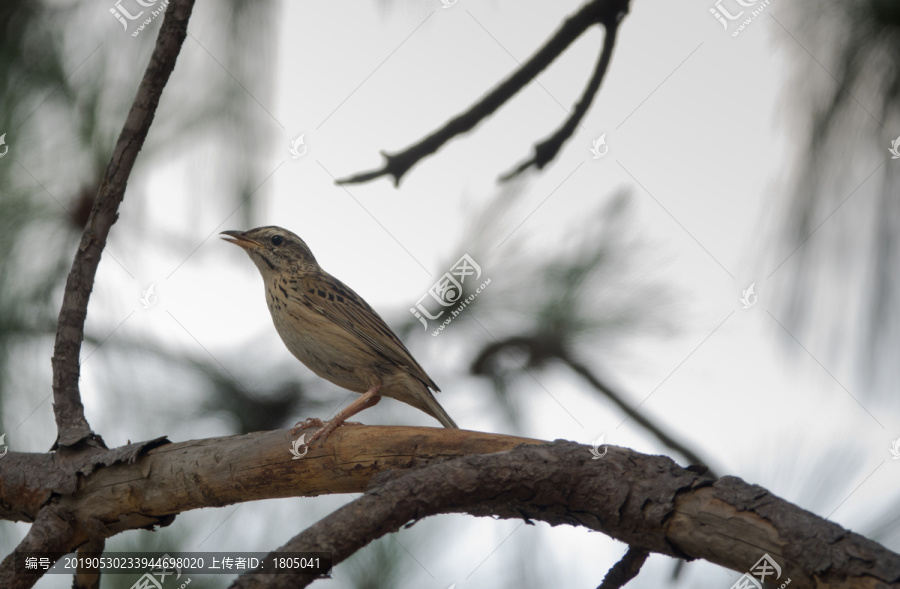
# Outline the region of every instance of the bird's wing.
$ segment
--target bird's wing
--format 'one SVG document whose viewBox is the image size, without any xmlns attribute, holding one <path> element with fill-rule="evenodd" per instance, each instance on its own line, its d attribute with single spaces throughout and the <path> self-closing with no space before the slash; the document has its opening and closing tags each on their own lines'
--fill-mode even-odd
<svg viewBox="0 0 900 589">
<path fill-rule="evenodd" d="M 319 273 L 308 274 L 299 279 L 297 286 L 303 290 L 297 294 L 311 304 L 313 308 L 335 324 L 341 327 L 366 344 L 383 357 L 400 366 L 406 367 L 413 376 L 435 391 L 441 391 L 417 362 L 401 341 L 372 307 L 348 286 L 325 271 Z"/>
</svg>

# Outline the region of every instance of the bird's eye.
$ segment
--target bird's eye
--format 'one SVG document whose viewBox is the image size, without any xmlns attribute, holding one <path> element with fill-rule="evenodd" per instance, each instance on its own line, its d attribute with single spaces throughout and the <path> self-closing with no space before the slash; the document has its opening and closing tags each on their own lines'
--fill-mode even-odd
<svg viewBox="0 0 900 589">
<path fill-rule="evenodd" d="M 273 245 L 277 246 L 281 245 L 284 241 L 284 237 L 280 235 L 273 235 L 270 240 Z"/>
</svg>

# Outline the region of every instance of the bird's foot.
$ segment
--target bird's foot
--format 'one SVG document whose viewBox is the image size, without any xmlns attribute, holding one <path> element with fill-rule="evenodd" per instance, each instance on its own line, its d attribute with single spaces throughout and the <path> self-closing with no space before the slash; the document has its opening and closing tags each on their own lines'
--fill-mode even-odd
<svg viewBox="0 0 900 589">
<path fill-rule="evenodd" d="M 317 418 L 309 418 L 305 420 L 297 423 L 291 430 L 291 437 L 295 436 L 298 431 L 312 427 L 317 427 L 322 428 L 326 425 L 321 419 Z"/>
<path fill-rule="evenodd" d="M 324 441 L 326 437 L 338 427 L 342 425 L 364 425 L 360 422 L 345 421 L 334 419 L 324 422 L 318 418 L 309 418 L 301 422 L 298 422 L 291 430 L 291 437 L 296 436 L 298 431 L 312 427 L 316 427 L 320 428 L 315 434 L 314 433 L 306 443 L 309 444 L 318 439 Z"/>
<path fill-rule="evenodd" d="M 310 444 L 317 439 L 324 443 L 325 440 L 337 427 L 345 425 L 364 425 L 359 422 L 350 422 L 334 418 L 324 423 L 321 428 L 310 438 L 309 442 Z"/>
</svg>

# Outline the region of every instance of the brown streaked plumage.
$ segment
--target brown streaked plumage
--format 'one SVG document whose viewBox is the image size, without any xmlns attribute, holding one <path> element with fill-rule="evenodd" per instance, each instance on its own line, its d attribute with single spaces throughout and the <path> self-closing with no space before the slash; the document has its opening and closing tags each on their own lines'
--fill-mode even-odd
<svg viewBox="0 0 900 589">
<path fill-rule="evenodd" d="M 352 415 L 376 404 L 383 395 L 402 401 L 438 419 L 445 428 L 458 427 L 438 403 L 431 392 L 440 390 L 381 317 L 354 291 L 321 268 L 305 242 L 293 233 L 275 225 L 244 231 L 225 231 L 223 239 L 242 247 L 257 266 L 263 278 L 267 303 L 277 331 L 291 353 L 319 376 L 339 386 L 363 395 L 326 423 L 311 439 L 323 438 Z M 318 419 L 308 421 L 321 424 Z"/>
</svg>

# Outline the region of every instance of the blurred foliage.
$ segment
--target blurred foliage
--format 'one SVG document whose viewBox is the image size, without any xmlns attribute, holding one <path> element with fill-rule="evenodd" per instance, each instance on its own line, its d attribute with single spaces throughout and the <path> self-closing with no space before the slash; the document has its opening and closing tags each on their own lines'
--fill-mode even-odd
<svg viewBox="0 0 900 589">
<path fill-rule="evenodd" d="M 4 405 L 12 401 L 33 406 L 47 395 L 42 387 L 24 386 L 21 377 L 12 391 L 7 374 L 10 352 L 28 341 L 52 342 L 59 299 L 73 253 L 133 96 L 133 91 L 143 72 L 143 67 L 129 67 L 123 72 L 122 55 L 129 55 L 143 62 L 156 39 L 152 33 L 134 39 L 121 33 L 105 8 L 88 2 L 65 5 L 29 0 L 10 0 L 0 4 L 0 114 L 0 134 L 6 133 L 6 144 L 11 148 L 0 164 L 0 423 Z M 261 132 L 246 113 L 255 100 L 226 73 L 216 71 L 204 81 L 205 93 L 182 105 L 178 122 L 158 117 L 137 164 L 141 166 L 168 145 L 203 132 L 214 132 L 224 118 L 242 127 L 244 136 L 252 138 Z M 255 55 L 242 48 L 251 45 L 264 52 L 271 49 L 269 30 L 274 24 L 274 1 L 256 2 L 251 8 L 240 1 L 217 3 L 215 14 L 223 29 L 217 33 L 227 54 L 216 56 L 222 67 L 261 93 L 270 85 L 271 68 L 259 67 Z M 222 171 L 239 188 L 226 196 L 236 205 L 245 201 L 261 174 L 250 159 L 242 167 L 223 162 Z M 271 424 L 271 420 L 250 410 L 237 394 L 229 396 L 226 411 L 231 412 L 243 432 Z M 227 375 L 206 357 L 181 359 L 214 387 L 229 381 Z M 286 399 L 287 390 L 296 393 L 298 384 L 274 383 L 271 406 L 262 411 L 276 416 L 293 404 Z M 83 20 L 97 29 L 97 35 L 90 40 L 72 24 Z M 145 353 L 167 356 L 166 352 L 142 341 L 130 344 Z M 60 161 L 47 149 L 49 144 L 63 147 L 73 156 Z M 129 44 L 121 48 L 100 39 L 111 33 L 119 33 L 114 39 Z M 99 335 L 88 332 L 85 340 L 99 345 L 108 334 Z M 175 75 L 166 93 L 184 93 Z M 58 189 L 64 176 L 73 183 L 62 192 Z M 39 370 L 49 374 L 49 353 Z M 173 240 L 157 240 L 164 247 L 173 247 Z M 125 221 L 140 226 L 140 218 Z M 6 423 L 7 432 L 16 426 Z"/>
<path fill-rule="evenodd" d="M 808 0 L 795 4 L 787 28 L 796 32 L 782 42 L 793 50 L 799 67 L 804 71 L 806 91 L 798 92 L 796 109 L 809 114 L 807 129 L 808 145 L 796 177 L 796 187 L 787 220 L 787 253 L 797 247 L 792 264 L 790 312 L 795 327 L 825 331 L 832 355 L 856 354 L 863 379 L 873 386 L 896 383 L 900 375 L 894 352 L 900 344 L 900 317 L 896 303 L 900 295 L 900 174 L 887 149 L 900 132 L 900 4 L 894 0 Z M 810 62 L 810 55 L 826 72 Z M 815 232 L 813 241 L 806 241 Z"/>
<path fill-rule="evenodd" d="M 49 448 L 55 432 L 36 432 L 33 408 L 48 410 L 50 359 L 63 287 L 79 238 L 156 37 L 151 30 L 135 39 L 123 33 L 108 12 L 109 5 L 85 2 L 63 4 L 31 0 L 6 0 L 0 4 L 0 132 L 10 150 L 0 161 L 0 432 L 7 432 L 6 444 L 21 450 L 24 438 L 45 439 Z M 236 80 L 263 96 L 271 86 L 272 67 L 259 65 L 275 61 L 265 54 L 274 50 L 275 2 L 271 0 L 251 4 L 233 0 L 205 9 L 198 5 L 194 15 L 212 14 L 216 24 L 203 39 L 204 45 L 222 51 L 213 57 L 197 53 L 197 41 L 190 37 L 184 46 L 215 66 L 187 79 L 179 71 L 196 66 L 183 54 L 164 95 L 164 103 L 177 104 L 178 118 L 159 112 L 136 165 L 135 175 L 179 143 L 201 145 L 219 135 L 238 133 L 249 150 L 262 141 L 256 100 Z M 179 386 L 186 380 L 209 392 L 205 403 L 166 414 L 162 406 L 153 430 L 160 436 L 172 430 L 171 419 L 189 422 L 204 414 L 227 414 L 236 434 L 284 427 L 307 399 L 301 382 L 274 378 L 272 368 L 255 364 L 252 394 L 208 355 L 175 353 L 157 342 L 117 338 L 114 346 L 103 346 L 111 332 L 96 332 L 96 305 L 85 336 L 85 356 L 106 375 L 99 393 L 113 411 L 134 411 L 136 396 L 154 402 L 156 387 Z M 231 209 L 247 203 L 235 220 L 249 225 L 254 203 L 249 195 L 264 175 L 259 160 L 230 148 L 228 141 L 220 140 L 215 174 L 234 189 L 215 195 L 216 203 Z M 154 534 L 138 531 L 118 536 L 107 543 L 107 550 L 131 551 L 190 550 L 186 534 Z M 163 240 L 154 227 L 155 242 L 171 257 L 181 257 L 197 244 L 178 227 Z M 140 241 L 148 220 L 132 215 L 121 218 L 112 233 L 126 232 Z M 190 587 L 226 587 L 231 576 L 194 576 Z M 18 534 L 14 523 L 0 522 L 3 552 L 9 551 Z M 126 575 L 109 575 L 103 579 L 103 587 L 130 587 L 135 579 Z M 132 190 L 133 182 L 125 201 L 139 209 L 143 195 Z M 105 251 L 101 265 L 116 264 L 116 251 Z M 7 409 L 17 405 L 16 422 L 11 422 Z M 134 378 L 152 369 L 154 378 Z"/>
<path fill-rule="evenodd" d="M 380 589 L 388 587 L 395 587 L 408 586 L 408 583 L 403 583 L 403 572 L 410 566 L 407 562 L 413 558 L 403 546 L 394 538 L 394 534 L 389 534 L 372 542 L 363 549 L 355 553 L 340 565 L 340 576 L 347 576 L 349 585 L 355 589 Z"/>
<path fill-rule="evenodd" d="M 10 353 L 29 338 L 44 334 L 55 323 L 52 319 L 55 314 L 50 307 L 52 295 L 67 269 L 63 252 L 73 241 L 58 233 L 58 209 L 32 197 L 34 186 L 18 159 L 23 146 L 28 123 L 35 109 L 52 97 L 57 102 L 73 108 L 73 94 L 66 84 L 58 40 L 41 17 L 46 9 L 40 2 L 20 2 L 0 3 L 0 96 L 0 135 L 5 135 L 6 146 L 9 150 L 0 162 L 0 424 L 4 421 L 4 408 L 11 398 L 19 398 L 11 389 L 8 376 Z M 43 264 L 37 264 L 32 254 L 26 252 L 26 238 L 36 236 L 32 230 L 39 227 L 54 233 L 46 239 Z"/>
<path fill-rule="evenodd" d="M 322 405 L 309 400 L 303 383 L 296 381 L 275 382 L 261 391 L 257 386 L 252 393 L 241 385 L 232 377 L 213 370 L 208 365 L 196 366 L 205 372 L 213 384 L 213 388 L 202 409 L 203 413 L 226 412 L 240 426 L 239 435 L 257 431 L 269 431 L 293 425 L 285 422 L 307 414 L 319 414 Z"/>
<path fill-rule="evenodd" d="M 560 355 L 592 363 L 602 360 L 605 351 L 621 347 L 622 339 L 651 332 L 671 332 L 675 328 L 672 317 L 676 315 L 672 293 L 642 273 L 639 261 L 653 254 L 632 234 L 631 199 L 626 191 L 615 192 L 604 199 L 592 213 L 581 214 L 566 231 L 558 248 L 550 254 L 530 251 L 522 242 L 504 248 L 503 260 L 497 258 L 496 249 L 484 243 L 482 227 L 489 223 L 495 224 L 515 200 L 516 188 L 501 188 L 461 242 L 467 244 L 466 250 L 482 267 L 482 276 L 463 283 L 462 301 L 489 278 L 488 296 L 477 296 L 440 337 L 456 337 L 485 343 L 469 355 L 472 374 L 489 379 L 496 400 L 503 410 L 498 411 L 520 432 L 521 407 L 516 396 L 510 394 L 510 386 L 524 377 L 534 378 L 533 371 L 548 369 L 547 361 Z M 500 353 L 492 353 L 492 347 L 516 338 L 543 342 L 543 352 L 531 346 L 504 346 Z M 422 335 L 421 324 L 413 318 L 405 324 L 405 332 Z M 430 337 L 439 321 L 430 321 L 426 336 Z M 455 260 L 443 266 L 448 270 Z"/>
</svg>

